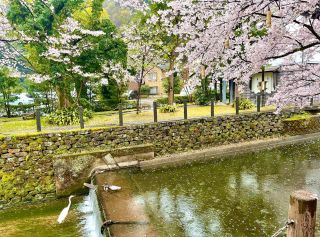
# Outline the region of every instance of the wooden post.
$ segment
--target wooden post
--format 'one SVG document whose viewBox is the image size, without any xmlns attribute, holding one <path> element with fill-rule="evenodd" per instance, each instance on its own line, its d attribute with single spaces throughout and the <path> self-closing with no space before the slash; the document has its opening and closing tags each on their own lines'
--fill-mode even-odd
<svg viewBox="0 0 320 237">
<path fill-rule="evenodd" d="M 265 85 L 265 68 L 266 67 L 262 66 L 262 75 L 261 90 L 261 94 L 260 92 L 261 96 L 261 104 L 263 108 L 265 105 L 265 97 L 264 99 L 265 95 L 265 88 L 266 90 Z"/>
<path fill-rule="evenodd" d="M 157 102 L 154 101 L 153 104 L 153 109 L 154 117 L 154 121 L 155 123 L 158 122 L 157 106 Z"/>
<path fill-rule="evenodd" d="M 233 80 L 230 80 L 229 83 L 229 104 L 232 104 L 234 101 L 234 84 Z"/>
<path fill-rule="evenodd" d="M 239 107 L 240 103 L 240 98 L 238 97 L 236 97 L 236 115 L 239 115 L 239 111 L 240 111 Z"/>
<path fill-rule="evenodd" d="M 35 116 L 36 114 L 36 120 L 37 132 L 41 132 L 42 128 L 41 127 L 41 116 L 40 109 L 36 109 Z"/>
<path fill-rule="evenodd" d="M 84 122 L 83 113 L 84 111 L 82 106 L 79 106 L 79 112 L 80 126 L 81 129 L 84 129 Z"/>
<path fill-rule="evenodd" d="M 214 109 L 215 103 L 214 105 L 215 101 L 213 98 L 211 101 L 211 117 L 214 117 Z"/>
<path fill-rule="evenodd" d="M 300 190 L 292 193 L 290 197 L 290 202 L 288 218 L 294 222 L 293 224 L 288 227 L 287 233 L 287 237 L 314 237 L 315 235 L 316 217 L 317 199 L 316 195 L 307 191 Z"/>
<path fill-rule="evenodd" d="M 123 117 L 122 104 L 119 104 L 119 125 L 122 126 L 123 126 Z"/>
<path fill-rule="evenodd" d="M 262 94 L 258 93 L 257 98 L 257 112 L 260 112 L 261 110 L 261 95 Z"/>
<path fill-rule="evenodd" d="M 187 102 L 185 99 L 184 104 L 184 119 L 187 120 L 188 118 L 187 104 Z"/>
</svg>

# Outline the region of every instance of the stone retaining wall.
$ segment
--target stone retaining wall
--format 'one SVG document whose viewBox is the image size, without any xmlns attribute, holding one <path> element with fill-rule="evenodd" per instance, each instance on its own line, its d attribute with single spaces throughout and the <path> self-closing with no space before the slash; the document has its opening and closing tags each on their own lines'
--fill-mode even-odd
<svg viewBox="0 0 320 237">
<path fill-rule="evenodd" d="M 294 120 L 284 120 L 283 122 L 284 124 L 283 129 L 284 133 L 288 134 L 289 135 L 298 135 L 302 134 L 318 132 L 320 127 L 320 115 L 315 115 L 317 116 L 310 117 L 310 118 Z"/>
<path fill-rule="evenodd" d="M 0 138 L 0 208 L 18 202 L 33 201 L 55 197 L 55 190 L 53 166 L 53 160 L 55 155 L 99 149 L 109 149 L 132 146 L 142 144 L 153 144 L 155 149 L 155 156 L 209 147 L 225 144 L 238 142 L 281 135 L 283 132 L 283 119 L 289 117 L 289 114 L 276 115 L 271 113 L 261 113 L 259 114 L 250 114 L 235 116 L 227 116 L 211 118 L 204 118 L 128 126 L 64 132 L 65 133 L 53 133 L 22 136 L 16 136 Z"/>
</svg>

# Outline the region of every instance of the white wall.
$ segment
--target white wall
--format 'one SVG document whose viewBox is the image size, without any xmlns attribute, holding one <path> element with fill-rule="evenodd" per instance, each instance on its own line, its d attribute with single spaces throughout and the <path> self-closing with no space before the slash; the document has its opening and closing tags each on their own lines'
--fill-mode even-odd
<svg viewBox="0 0 320 237">
<path fill-rule="evenodd" d="M 265 76 L 266 88 L 265 92 L 270 93 L 274 91 L 276 80 L 275 76 L 273 72 L 265 72 Z M 255 93 L 259 93 L 260 91 L 259 86 L 258 88 L 259 82 L 262 82 L 262 73 L 259 73 L 252 76 L 252 88 L 251 90 Z"/>
</svg>

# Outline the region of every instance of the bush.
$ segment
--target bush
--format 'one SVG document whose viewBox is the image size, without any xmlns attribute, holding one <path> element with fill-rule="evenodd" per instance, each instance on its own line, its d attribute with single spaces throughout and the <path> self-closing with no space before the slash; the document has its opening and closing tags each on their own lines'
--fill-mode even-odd
<svg viewBox="0 0 320 237">
<path fill-rule="evenodd" d="M 246 110 L 251 109 L 255 107 L 254 103 L 250 100 L 246 98 L 241 98 L 239 104 L 239 109 L 242 110 Z"/>
<path fill-rule="evenodd" d="M 192 102 L 188 96 L 175 96 L 174 98 L 174 102 L 177 104 L 183 104 L 185 100 L 189 103 L 190 102 Z M 167 105 L 168 103 L 168 98 L 164 97 L 166 98 L 160 98 L 155 101 L 161 106 L 162 105 Z"/>
<path fill-rule="evenodd" d="M 168 104 L 168 98 L 166 97 L 162 98 L 160 98 L 156 100 L 156 101 L 159 106 L 166 105 Z"/>
<path fill-rule="evenodd" d="M 210 104 L 211 100 L 216 97 L 216 91 L 209 88 L 209 80 L 206 79 L 201 81 L 201 85 L 197 86 L 194 93 L 195 103 L 198 105 L 206 105 Z"/>
<path fill-rule="evenodd" d="M 160 110 L 161 113 L 172 113 L 176 111 L 176 107 L 172 105 L 164 105 L 162 106 L 161 106 L 159 110 Z"/>
<path fill-rule="evenodd" d="M 143 85 L 142 84 L 140 93 L 141 95 L 145 95 L 149 96 L 150 94 L 150 87 L 147 85 Z"/>
<path fill-rule="evenodd" d="M 174 73 L 174 84 L 173 86 L 174 94 L 179 94 L 181 91 L 183 87 L 183 82 L 180 78 L 177 73 Z M 165 93 L 168 93 L 169 89 L 169 79 L 167 78 L 163 80 L 163 86 Z"/>
<path fill-rule="evenodd" d="M 23 113 L 29 112 L 34 110 L 35 105 L 33 104 L 23 104 L 19 105 L 10 105 L 11 107 L 12 112 L 25 112 Z"/>
<path fill-rule="evenodd" d="M 96 112 L 113 111 L 119 110 L 118 109 L 118 105 L 120 104 L 116 103 L 111 105 L 110 104 L 108 101 L 96 101 L 93 106 L 93 111 Z M 136 101 L 131 100 L 127 100 L 123 102 L 122 101 L 122 105 L 123 109 L 131 109 L 136 108 Z"/>
<path fill-rule="evenodd" d="M 51 124 L 60 126 L 69 125 L 79 124 L 80 123 L 79 112 L 79 108 L 77 107 L 69 107 L 71 108 L 60 109 L 62 110 L 57 110 L 49 115 L 47 118 L 48 123 Z M 93 115 L 91 111 L 87 109 L 84 109 L 84 114 L 83 112 L 84 120 L 86 121 L 93 117 Z"/>
<path fill-rule="evenodd" d="M 188 96 L 175 96 L 174 101 L 176 104 L 184 104 L 184 100 L 185 101 L 189 102 L 187 103 L 192 102 Z"/>
</svg>

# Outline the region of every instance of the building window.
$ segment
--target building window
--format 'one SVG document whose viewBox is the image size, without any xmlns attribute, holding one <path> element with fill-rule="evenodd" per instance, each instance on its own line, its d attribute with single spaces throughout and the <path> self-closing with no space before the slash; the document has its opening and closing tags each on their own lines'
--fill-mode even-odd
<svg viewBox="0 0 320 237">
<path fill-rule="evenodd" d="M 151 87 L 150 90 L 150 94 L 153 95 L 157 95 L 158 93 L 158 88 L 156 85 L 155 87 Z"/>
<path fill-rule="evenodd" d="M 156 81 L 157 79 L 157 74 L 155 73 L 149 73 L 147 77 L 148 79 L 148 80 L 152 81 Z"/>
</svg>

